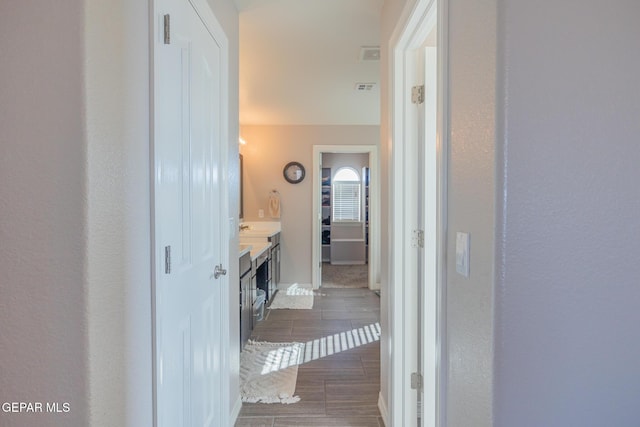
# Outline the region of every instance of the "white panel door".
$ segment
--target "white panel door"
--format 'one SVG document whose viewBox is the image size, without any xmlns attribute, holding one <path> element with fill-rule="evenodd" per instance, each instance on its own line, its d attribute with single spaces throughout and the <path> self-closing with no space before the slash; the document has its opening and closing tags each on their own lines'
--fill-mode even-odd
<svg viewBox="0 0 640 427">
<path fill-rule="evenodd" d="M 222 106 L 220 48 L 188 0 L 161 0 L 156 2 L 156 36 L 154 52 L 154 116 L 156 292 L 156 357 L 157 425 L 163 427 L 194 426 L 221 426 L 222 420 L 221 396 L 226 392 L 223 388 L 222 290 L 227 281 L 224 275 L 215 278 L 214 268 L 222 263 L 223 251 L 228 245 L 223 238 L 222 186 L 221 123 Z M 167 40 L 164 33 L 165 15 L 169 16 L 170 34 Z"/>
</svg>

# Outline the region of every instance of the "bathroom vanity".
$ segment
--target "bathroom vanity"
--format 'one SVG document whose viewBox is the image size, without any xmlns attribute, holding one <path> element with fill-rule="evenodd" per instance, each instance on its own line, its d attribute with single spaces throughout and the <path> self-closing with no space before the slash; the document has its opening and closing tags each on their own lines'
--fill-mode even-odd
<svg viewBox="0 0 640 427">
<path fill-rule="evenodd" d="M 244 223 L 240 233 L 239 263 L 240 267 L 240 342 L 242 350 L 257 322 L 261 320 L 261 315 L 266 305 L 270 303 L 277 291 L 277 286 L 280 280 L 280 223 L 267 222 Z M 260 291 L 264 292 L 264 300 L 261 299 Z"/>
</svg>

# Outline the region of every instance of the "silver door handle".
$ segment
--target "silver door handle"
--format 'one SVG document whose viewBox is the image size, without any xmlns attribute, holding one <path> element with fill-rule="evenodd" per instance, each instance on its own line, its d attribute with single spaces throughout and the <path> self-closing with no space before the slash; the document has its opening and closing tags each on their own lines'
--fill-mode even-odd
<svg viewBox="0 0 640 427">
<path fill-rule="evenodd" d="M 214 278 L 217 279 L 221 276 L 223 276 L 227 274 L 227 270 L 222 267 L 222 264 L 218 264 L 220 265 L 216 265 L 214 271 Z"/>
</svg>

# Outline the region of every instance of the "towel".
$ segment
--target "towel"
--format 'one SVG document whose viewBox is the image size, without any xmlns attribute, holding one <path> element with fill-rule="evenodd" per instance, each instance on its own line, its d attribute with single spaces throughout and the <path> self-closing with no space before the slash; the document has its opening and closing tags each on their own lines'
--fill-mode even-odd
<svg viewBox="0 0 640 427">
<path fill-rule="evenodd" d="M 270 217 L 276 219 L 280 218 L 280 195 L 278 191 L 275 190 L 269 193 L 269 209 Z"/>
</svg>

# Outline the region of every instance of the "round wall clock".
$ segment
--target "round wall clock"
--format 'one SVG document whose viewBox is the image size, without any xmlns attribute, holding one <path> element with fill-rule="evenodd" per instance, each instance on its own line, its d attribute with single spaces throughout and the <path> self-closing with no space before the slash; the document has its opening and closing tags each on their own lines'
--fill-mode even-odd
<svg viewBox="0 0 640 427">
<path fill-rule="evenodd" d="M 283 174 L 286 181 L 290 183 L 295 184 L 300 183 L 304 179 L 305 175 L 305 168 L 301 163 L 293 161 L 295 162 L 290 162 L 286 164 L 283 170 Z"/>
</svg>

